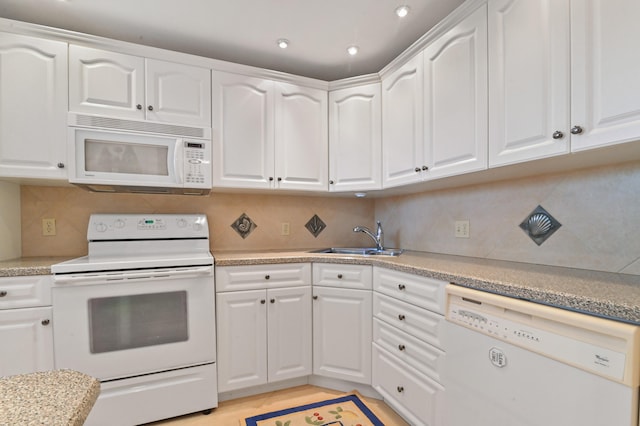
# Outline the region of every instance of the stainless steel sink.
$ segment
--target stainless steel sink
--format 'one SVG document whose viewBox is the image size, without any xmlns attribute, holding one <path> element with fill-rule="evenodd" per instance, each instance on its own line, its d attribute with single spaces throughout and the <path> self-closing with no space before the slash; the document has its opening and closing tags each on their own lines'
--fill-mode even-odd
<svg viewBox="0 0 640 426">
<path fill-rule="evenodd" d="M 391 248 L 387 248 L 380 250 L 374 247 L 362 248 L 351 248 L 334 247 L 328 248 L 309 251 L 312 253 L 342 254 L 345 255 L 377 255 L 396 256 L 400 255 L 403 251 L 403 249 Z"/>
</svg>

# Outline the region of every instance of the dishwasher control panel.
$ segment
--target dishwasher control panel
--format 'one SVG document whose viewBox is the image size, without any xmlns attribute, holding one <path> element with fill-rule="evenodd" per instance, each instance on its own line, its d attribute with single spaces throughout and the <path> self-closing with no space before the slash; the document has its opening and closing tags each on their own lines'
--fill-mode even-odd
<svg viewBox="0 0 640 426">
<path fill-rule="evenodd" d="M 583 326 L 573 321 L 564 323 L 557 320 L 557 314 L 546 317 L 517 309 L 511 301 L 517 301 L 516 305 L 529 302 L 493 295 L 490 302 L 449 294 L 446 316 L 448 321 L 494 338 L 529 350 L 556 360 L 617 381 L 624 381 L 627 355 L 621 342 L 587 326 L 595 321 L 611 321 L 573 312 L 568 313 L 575 321 L 575 316 L 584 317 L 585 325 Z M 536 310 L 542 312 L 547 310 L 560 311 L 560 309 L 537 305 Z M 506 307 L 495 302 L 501 298 L 505 298 Z"/>
</svg>

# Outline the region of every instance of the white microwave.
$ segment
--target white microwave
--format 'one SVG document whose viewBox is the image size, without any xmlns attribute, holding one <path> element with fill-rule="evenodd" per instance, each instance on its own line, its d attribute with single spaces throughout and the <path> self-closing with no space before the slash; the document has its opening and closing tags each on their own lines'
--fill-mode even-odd
<svg viewBox="0 0 640 426">
<path fill-rule="evenodd" d="M 203 138 L 179 136 L 152 133 L 70 126 L 68 132 L 69 182 L 95 192 L 115 192 L 158 193 L 196 195 L 206 195 L 210 193 L 212 176 L 211 161 L 211 140 Z"/>
</svg>

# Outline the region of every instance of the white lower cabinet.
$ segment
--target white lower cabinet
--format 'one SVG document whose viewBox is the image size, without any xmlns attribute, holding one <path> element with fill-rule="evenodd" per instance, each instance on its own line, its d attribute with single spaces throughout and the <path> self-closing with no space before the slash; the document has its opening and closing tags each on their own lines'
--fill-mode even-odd
<svg viewBox="0 0 640 426">
<path fill-rule="evenodd" d="M 269 265 L 221 267 L 216 269 L 216 279 L 227 280 L 231 277 L 230 286 L 234 287 L 234 280 L 243 281 L 241 287 L 248 290 L 217 292 L 217 303 L 218 391 L 224 392 L 304 376 L 311 374 L 312 360 L 311 289 L 310 269 L 302 264 L 286 265 L 272 265 L 275 272 L 269 273 Z M 297 275 L 293 281 L 301 281 L 309 284 L 295 287 L 277 287 L 282 284 L 281 279 L 288 280 Z M 252 284 L 244 279 L 248 276 L 256 277 Z M 269 288 L 272 283 L 275 288 Z"/>
<path fill-rule="evenodd" d="M 373 340 L 372 385 L 383 397 L 388 404 L 413 425 L 444 426 L 443 409 L 445 390 L 441 382 L 446 353 L 443 347 L 444 321 L 444 289 L 446 283 L 428 278 L 377 267 L 373 267 Z"/>
<path fill-rule="evenodd" d="M 25 276 L 23 277 L 0 278 L 0 377 L 49 370 L 53 369 L 54 364 L 53 351 L 53 332 L 51 322 L 52 314 L 51 301 L 50 276 Z"/>
<path fill-rule="evenodd" d="M 313 263 L 313 270 L 313 340 L 314 362 L 313 371 L 316 375 L 371 385 L 371 361 L 372 317 L 371 266 Z"/>
</svg>

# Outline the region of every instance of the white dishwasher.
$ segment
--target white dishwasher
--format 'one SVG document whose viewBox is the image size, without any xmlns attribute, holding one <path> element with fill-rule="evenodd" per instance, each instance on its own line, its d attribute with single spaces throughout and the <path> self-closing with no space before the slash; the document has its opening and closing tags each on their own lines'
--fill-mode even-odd
<svg viewBox="0 0 640 426">
<path fill-rule="evenodd" d="M 628 324 L 453 285 L 447 285 L 446 362 L 443 382 L 446 390 L 445 425 L 450 426 L 638 426 L 639 361 L 640 327 Z"/>
</svg>

